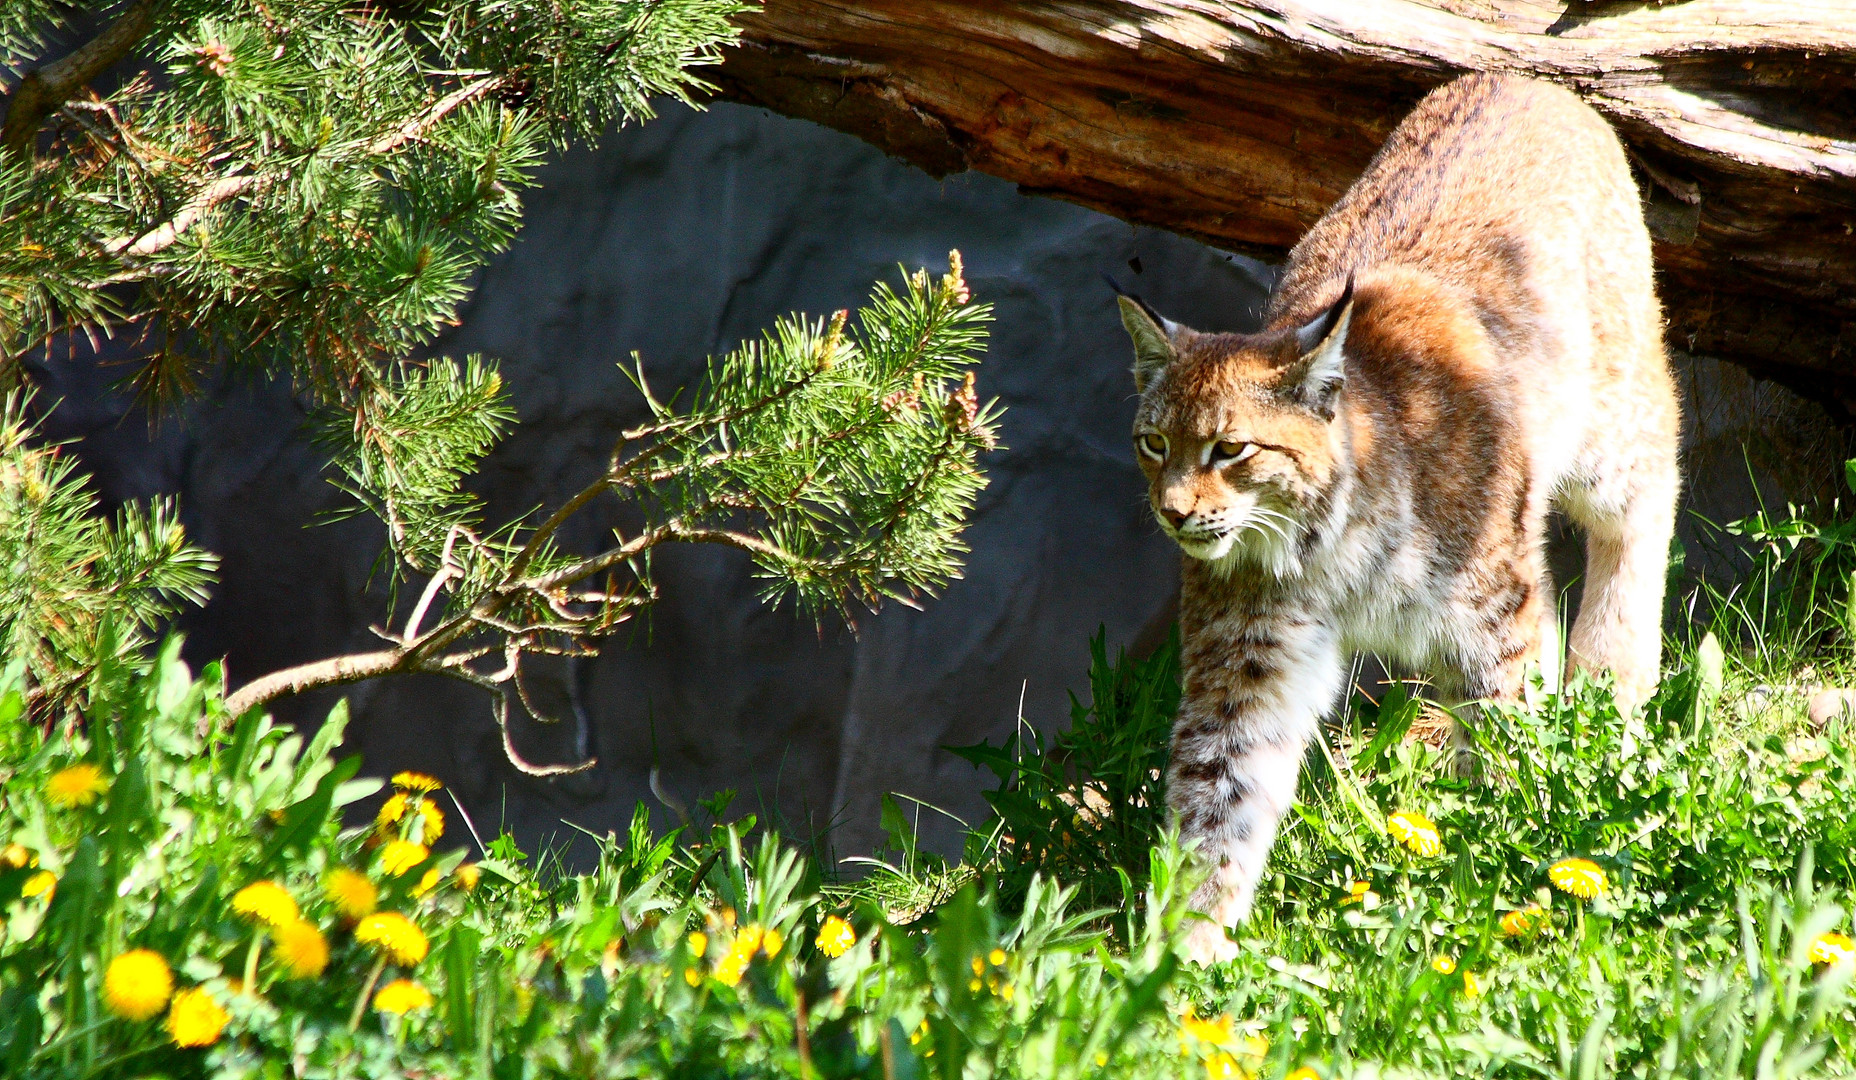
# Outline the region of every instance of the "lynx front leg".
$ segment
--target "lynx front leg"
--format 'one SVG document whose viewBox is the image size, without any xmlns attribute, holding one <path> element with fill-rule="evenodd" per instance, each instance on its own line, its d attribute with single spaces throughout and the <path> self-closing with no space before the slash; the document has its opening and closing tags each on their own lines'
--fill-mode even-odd
<svg viewBox="0 0 1856 1080">
<path fill-rule="evenodd" d="M 1198 841 L 1198 855 L 1211 864 L 1212 874 L 1194 895 L 1192 907 L 1212 918 L 1195 926 L 1187 943 L 1191 959 L 1202 964 L 1230 958 L 1237 952 L 1224 931 L 1247 917 L 1280 821 L 1292 803 L 1304 750 L 1340 691 L 1345 674 L 1337 636 L 1330 628 L 1299 618 L 1249 615 L 1213 623 L 1190 635 L 1182 658 L 1184 690 L 1172 740 L 1167 803 L 1179 822 L 1182 842 Z"/>
</svg>

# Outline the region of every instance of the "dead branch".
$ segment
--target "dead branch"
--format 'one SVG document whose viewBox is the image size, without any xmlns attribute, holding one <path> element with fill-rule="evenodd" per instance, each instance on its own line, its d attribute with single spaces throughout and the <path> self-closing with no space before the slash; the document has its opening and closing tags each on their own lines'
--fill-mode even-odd
<svg viewBox="0 0 1856 1080">
<path fill-rule="evenodd" d="M 1674 345 L 1735 360 L 1814 395 L 1856 409 L 1856 19 L 1847 0 L 1688 0 L 1682 3 L 1545 0 L 820 0 L 771 0 L 742 20 L 746 35 L 712 79 L 729 97 L 852 132 L 938 176 L 973 168 L 1135 222 L 1171 229 L 1231 250 L 1279 258 L 1358 175 L 1390 130 L 1423 93 L 1467 70 L 1503 71 L 1562 82 L 1612 119 L 1641 165 Z"/>
</svg>

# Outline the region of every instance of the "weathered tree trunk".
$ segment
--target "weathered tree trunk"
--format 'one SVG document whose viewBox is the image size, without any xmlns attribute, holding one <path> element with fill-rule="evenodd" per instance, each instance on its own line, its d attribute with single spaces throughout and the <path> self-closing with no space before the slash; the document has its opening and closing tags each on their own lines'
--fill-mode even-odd
<svg viewBox="0 0 1856 1080">
<path fill-rule="evenodd" d="M 1187 233 L 1224 248 L 1279 256 L 1350 185 L 1393 126 L 1424 92 L 1466 70 L 1497 70 L 1548 78 L 1573 88 L 1617 125 L 1641 171 L 1675 346 L 1731 358 L 1850 412 L 1856 397 L 1856 0 L 1690 0 L 1684 3 L 1468 0 L 767 0 L 716 77 L 727 96 L 853 132 L 937 175 L 973 168 L 1134 221 Z"/>
</svg>

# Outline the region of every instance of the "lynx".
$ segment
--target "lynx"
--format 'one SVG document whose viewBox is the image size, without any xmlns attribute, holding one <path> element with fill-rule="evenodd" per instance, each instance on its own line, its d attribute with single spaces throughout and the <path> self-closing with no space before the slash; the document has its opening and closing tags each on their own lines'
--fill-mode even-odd
<svg viewBox="0 0 1856 1080">
<path fill-rule="evenodd" d="M 1118 301 L 1136 352 L 1135 448 L 1156 518 L 1185 553 L 1181 584 L 1183 694 L 1171 744 L 1167 799 L 1181 830 L 1213 867 L 1194 904 L 1208 915 L 1188 944 L 1203 963 L 1236 954 L 1226 929 L 1246 918 L 1280 820 L 1293 801 L 1303 750 L 1341 694 L 1351 651 L 1371 651 L 1427 672 L 1447 701 L 1514 700 L 1523 690 L 1527 664 L 1556 668 L 1555 595 L 1542 557 L 1546 516 L 1557 507 L 1586 535 L 1585 588 L 1568 644 L 1573 666 L 1610 671 L 1625 709 L 1641 701 L 1657 681 L 1664 582 L 1677 493 L 1677 397 L 1662 342 L 1648 236 L 1624 151 L 1608 125 L 1569 91 L 1525 79 L 1470 74 L 1429 94 L 1397 128 L 1357 182 L 1293 249 L 1259 334 L 1202 333 L 1164 319 L 1132 295 Z"/>
</svg>

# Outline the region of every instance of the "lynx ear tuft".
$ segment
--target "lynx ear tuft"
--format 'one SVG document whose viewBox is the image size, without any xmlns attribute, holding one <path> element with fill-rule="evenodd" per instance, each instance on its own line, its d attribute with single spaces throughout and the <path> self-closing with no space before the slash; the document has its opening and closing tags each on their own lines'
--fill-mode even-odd
<svg viewBox="0 0 1856 1080">
<path fill-rule="evenodd" d="M 1134 344 L 1135 360 L 1132 371 L 1138 392 L 1143 392 L 1176 356 L 1170 338 L 1180 329 L 1179 325 L 1161 317 L 1137 297 L 1119 292 L 1118 303 L 1123 324 Z"/>
<path fill-rule="evenodd" d="M 1354 302 L 1354 280 L 1351 273 L 1338 300 L 1322 314 L 1295 331 L 1299 357 L 1287 374 L 1283 386 L 1299 403 L 1332 419 L 1334 400 L 1344 382 L 1344 346 L 1350 325 Z"/>
</svg>

